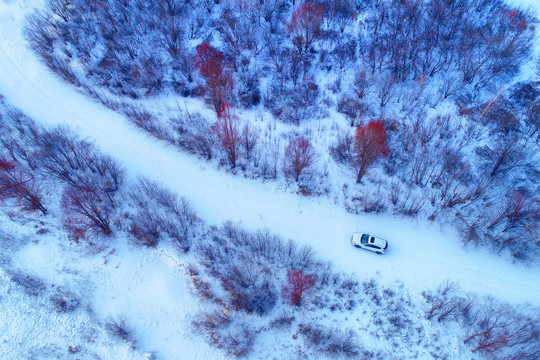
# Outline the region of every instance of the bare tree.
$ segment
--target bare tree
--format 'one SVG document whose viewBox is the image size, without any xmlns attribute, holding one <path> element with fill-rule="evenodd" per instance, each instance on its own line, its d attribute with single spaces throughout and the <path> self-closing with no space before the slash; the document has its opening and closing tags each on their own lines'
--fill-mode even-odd
<svg viewBox="0 0 540 360">
<path fill-rule="evenodd" d="M 364 127 L 358 126 L 356 130 L 356 134 L 354 140 L 354 152 L 353 165 L 357 170 L 357 177 L 356 182 L 360 183 L 367 170 L 372 163 L 380 157 L 388 155 L 389 151 L 388 144 L 387 146 L 386 131 L 383 123 L 380 119 L 376 121 L 372 121 Z"/>
<path fill-rule="evenodd" d="M 288 24 L 288 29 L 293 42 L 296 45 L 299 52 L 306 52 L 314 41 L 321 35 L 321 27 L 323 23 L 325 11 L 324 5 L 320 3 L 316 3 L 309 1 L 303 4 L 294 11 L 291 20 Z"/>
<path fill-rule="evenodd" d="M 222 149 L 226 154 L 229 162 L 232 167 L 236 167 L 240 155 L 240 151 L 242 143 L 242 133 L 240 120 L 228 102 L 223 103 L 219 112 L 218 113 L 218 119 L 213 129 L 218 139 Z"/>
<path fill-rule="evenodd" d="M 379 99 L 379 107 L 384 108 L 387 104 L 393 97 L 395 92 L 396 80 L 393 75 L 387 73 L 382 79 L 379 83 L 378 81 L 376 92 Z"/>
<path fill-rule="evenodd" d="M 284 161 L 283 167 L 285 175 L 292 178 L 298 183 L 300 175 L 313 165 L 316 155 L 312 145 L 308 140 L 302 137 L 298 137 L 290 141 L 285 150 Z"/>
<path fill-rule="evenodd" d="M 27 171 L 17 162 L 9 162 L 0 157 L 0 199 L 5 198 L 15 198 L 17 199 L 22 210 L 29 211 L 39 211 L 43 214 L 47 214 L 47 210 L 43 204 L 42 201 L 41 189 L 33 174 Z"/>
<path fill-rule="evenodd" d="M 62 200 L 62 207 L 65 217 L 65 222 L 69 230 L 85 234 L 88 232 L 101 233 L 108 236 L 112 233 L 111 224 L 111 217 L 114 206 L 107 197 L 95 187 L 84 185 L 70 185 L 65 191 Z"/>
<path fill-rule="evenodd" d="M 259 139 L 259 129 L 255 128 L 250 121 L 246 121 L 246 122 L 243 128 L 241 136 L 242 136 L 242 141 L 243 149 L 245 156 L 248 161 L 251 160 L 253 152 L 254 151 Z"/>
<path fill-rule="evenodd" d="M 296 271 L 290 271 L 287 276 L 287 282 L 282 291 L 283 298 L 288 301 L 293 305 L 300 306 L 308 293 L 311 291 L 315 283 L 315 278 L 311 275 L 306 274 L 301 270 Z"/>
</svg>

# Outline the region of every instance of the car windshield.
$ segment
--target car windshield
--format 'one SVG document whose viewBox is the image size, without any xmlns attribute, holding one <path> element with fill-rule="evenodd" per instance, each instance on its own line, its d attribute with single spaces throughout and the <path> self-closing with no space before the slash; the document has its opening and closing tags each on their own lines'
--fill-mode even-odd
<svg viewBox="0 0 540 360">
<path fill-rule="evenodd" d="M 363 234 L 361 238 L 361 244 L 368 244 L 369 242 L 369 235 L 365 234 Z"/>
</svg>

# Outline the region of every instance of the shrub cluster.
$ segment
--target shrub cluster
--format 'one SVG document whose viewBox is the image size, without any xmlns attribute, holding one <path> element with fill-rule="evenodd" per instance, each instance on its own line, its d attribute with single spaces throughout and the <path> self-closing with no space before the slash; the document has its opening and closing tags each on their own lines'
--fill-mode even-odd
<svg viewBox="0 0 540 360">
<path fill-rule="evenodd" d="M 442 321 L 453 321 L 459 323 L 464 330 L 463 341 L 473 353 L 478 352 L 491 359 L 534 359 L 540 355 L 540 319 L 538 315 L 538 310 L 526 305 L 519 308 L 493 299 L 478 299 L 462 293 L 456 284 L 446 281 L 438 289 L 423 293 L 426 303 L 426 310 L 425 314 L 427 319 Z"/>
<path fill-rule="evenodd" d="M 187 252 L 190 248 L 193 239 L 196 235 L 196 230 L 200 222 L 186 199 L 178 197 L 175 193 L 146 178 L 140 178 L 130 189 L 127 198 L 130 204 L 130 220 L 129 231 L 132 238 L 139 245 L 151 247 L 157 247 L 161 238 L 166 238 L 170 240 L 180 248 L 183 252 Z"/>
<path fill-rule="evenodd" d="M 517 261 L 531 261 L 538 253 L 538 160 L 538 83 L 521 84 L 503 94 L 496 91 L 516 75 L 521 65 L 529 58 L 536 20 L 531 14 L 509 7 L 500 0 L 416 1 L 389 0 L 364 2 L 337 0 L 297 3 L 279 0 L 264 2 L 257 11 L 252 7 L 230 7 L 228 3 L 173 0 L 164 2 L 126 1 L 50 1 L 48 7 L 30 21 L 27 31 L 32 47 L 57 74 L 122 112 L 142 129 L 209 160 L 218 154 L 221 163 L 259 178 L 274 179 L 282 175 L 292 180 L 302 195 L 329 193 L 326 176 L 313 166 L 318 155 L 307 138 L 288 135 L 289 143 L 277 142 L 272 132 L 263 140 L 260 129 L 238 118 L 233 111 L 221 112 L 223 105 L 231 103 L 236 109 L 260 106 L 283 121 L 297 124 L 323 114 L 322 105 L 342 113 L 354 129 L 339 131 L 329 149 L 334 159 L 356 173 L 356 182 L 370 182 L 343 197 L 350 212 L 391 212 L 408 216 L 424 216 L 431 219 L 454 217 L 467 242 L 490 247 L 496 252 L 509 252 Z M 219 116 L 217 122 L 186 111 L 166 120 L 137 105 L 122 105 L 98 94 L 110 92 L 136 99 L 172 90 L 183 96 L 201 96 Z M 460 116 L 428 115 L 426 109 L 450 100 L 456 103 Z M 29 192 L 14 190 L 12 196 L 28 207 L 36 207 L 39 190 L 30 187 Z M 85 199 L 99 199 L 102 195 L 78 188 L 71 192 Z M 381 163 L 384 176 L 369 176 L 371 165 Z M 94 228 L 106 234 L 108 225 L 98 220 Z M 518 216 L 510 215 L 522 198 Z M 76 200 L 67 199 L 67 208 Z"/>
<path fill-rule="evenodd" d="M 42 198 L 42 187 L 57 184 L 63 189 L 61 204 L 65 226 L 76 239 L 92 233 L 111 235 L 111 218 L 117 206 L 116 196 L 123 180 L 123 171 L 115 160 L 108 156 L 102 154 L 90 143 L 63 126 L 47 130 L 41 128 L 19 111 L 3 104 L 0 140 L 0 198 L 16 197 L 23 210 L 38 211 L 46 215 L 47 209 Z"/>
</svg>

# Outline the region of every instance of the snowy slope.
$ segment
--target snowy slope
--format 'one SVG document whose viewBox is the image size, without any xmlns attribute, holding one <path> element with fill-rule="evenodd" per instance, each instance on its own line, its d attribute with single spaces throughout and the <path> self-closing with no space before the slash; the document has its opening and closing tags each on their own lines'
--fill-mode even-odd
<svg viewBox="0 0 540 360">
<path fill-rule="evenodd" d="M 289 238 L 312 245 L 321 257 L 332 261 L 345 270 L 354 272 L 361 278 L 375 275 L 388 283 L 399 279 L 416 294 L 426 287 L 435 287 L 447 278 L 457 281 L 464 290 L 487 294 L 513 302 L 529 302 L 540 305 L 540 267 L 527 268 L 515 265 L 482 251 L 466 251 L 460 247 L 458 236 L 453 230 L 416 220 L 364 215 L 351 215 L 328 199 L 305 198 L 276 188 L 274 184 L 265 184 L 240 178 L 201 164 L 196 158 L 179 152 L 149 137 L 133 127 L 120 115 L 85 97 L 50 73 L 29 50 L 21 32 L 22 16 L 31 10 L 35 3 L 22 0 L 13 4 L 0 3 L 0 93 L 11 103 L 39 122 L 50 125 L 65 124 L 76 128 L 80 133 L 93 141 L 105 152 L 115 157 L 126 167 L 128 176 L 144 175 L 156 180 L 189 199 L 200 217 L 216 225 L 228 219 L 239 222 L 248 229 L 267 228 L 285 238 Z M 353 249 L 349 243 L 350 235 L 356 231 L 369 231 L 390 240 L 390 252 L 383 257 Z"/>
<path fill-rule="evenodd" d="M 10 277 L 0 266 L 0 358 L 4 360 L 29 359 L 71 359 L 77 357 L 83 359 L 148 359 L 147 355 L 155 351 L 169 359 L 195 359 L 215 359 L 221 356 L 200 338 L 191 333 L 190 318 L 199 308 L 199 302 L 187 291 L 181 265 L 173 253 L 165 248 L 153 251 L 132 247 L 124 241 L 115 242 L 114 248 L 105 247 L 93 248 L 80 247 L 69 241 L 53 222 L 49 221 L 46 225 L 29 217 L 21 220 L 26 225 L 20 226 L 0 212 L 0 264 L 9 263 Z M 106 326 L 108 319 L 124 319 L 136 343 L 121 341 L 108 333 Z M 59 290 L 77 300 L 73 310 L 58 310 L 49 299 L 55 296 Z M 40 286 L 16 286 L 9 278 L 23 278 L 27 274 L 39 280 Z M 4 234 L 12 234 L 8 240 Z M 37 228 L 43 231 L 36 235 Z"/>
</svg>

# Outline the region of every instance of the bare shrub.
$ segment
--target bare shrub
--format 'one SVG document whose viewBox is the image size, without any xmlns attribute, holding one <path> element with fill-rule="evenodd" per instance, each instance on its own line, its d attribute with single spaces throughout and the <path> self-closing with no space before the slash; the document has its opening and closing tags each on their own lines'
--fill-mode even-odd
<svg viewBox="0 0 540 360">
<path fill-rule="evenodd" d="M 314 163 L 316 158 L 316 154 L 312 145 L 311 142 L 303 137 L 297 137 L 289 142 L 285 150 L 283 166 L 284 174 L 288 177 L 298 182 L 301 175 L 310 170 Z"/>
<path fill-rule="evenodd" d="M 355 357 L 361 354 L 362 348 L 357 339 L 357 334 L 352 330 L 342 331 L 335 329 L 329 329 L 319 324 L 300 324 L 297 332 L 303 335 L 308 345 L 316 350 L 332 356 L 340 356 Z"/>
<path fill-rule="evenodd" d="M 220 241 L 227 240 L 227 245 L 239 250 L 243 247 L 245 252 L 253 259 L 260 263 L 274 264 L 281 266 L 285 263 L 287 268 L 304 269 L 310 268 L 315 262 L 313 249 L 309 246 L 305 245 L 298 247 L 297 243 L 291 240 L 286 242 L 276 236 L 272 236 L 268 231 L 260 231 L 253 235 L 242 229 L 236 224 L 232 222 L 225 222 L 220 230 L 223 237 Z"/>
<path fill-rule="evenodd" d="M 344 164 L 348 164 L 352 160 L 353 148 L 353 138 L 349 131 L 340 129 L 337 134 L 337 139 L 335 143 L 330 147 L 330 153 L 335 160 L 340 163 Z"/>
<path fill-rule="evenodd" d="M 200 113 L 190 113 L 188 110 L 181 113 L 178 119 L 173 120 L 178 135 L 177 144 L 183 148 L 195 154 L 197 154 L 209 160 L 213 157 L 213 153 L 216 143 L 215 134 L 211 129 L 211 124 L 209 120 Z"/>
<path fill-rule="evenodd" d="M 133 206 L 135 213 L 134 219 L 131 226 L 135 226 L 135 234 L 140 238 L 135 237 L 135 240 L 145 245 L 157 244 L 160 238 L 165 237 L 171 240 L 184 252 L 189 251 L 192 239 L 199 226 L 200 221 L 193 211 L 186 199 L 179 197 L 174 193 L 155 182 L 145 178 L 140 178 L 129 194 L 128 198 L 133 202 Z"/>
<path fill-rule="evenodd" d="M 409 187 L 402 201 L 397 204 L 396 211 L 397 213 L 413 217 L 419 214 L 425 204 L 426 200 L 422 195 L 416 193 Z"/>
<path fill-rule="evenodd" d="M 30 20 L 25 30 L 25 35 L 28 37 L 30 45 L 35 52 L 48 64 L 52 61 L 52 54 L 54 47 L 54 42 L 58 35 L 54 29 L 54 25 L 49 23 L 45 15 L 41 13 L 36 13 Z"/>
<path fill-rule="evenodd" d="M 207 300 L 214 300 L 214 295 L 210 287 L 210 285 L 207 281 L 203 280 L 197 268 L 193 265 L 188 265 L 187 269 L 189 274 L 196 294 L 201 298 Z M 220 302 L 216 298 L 215 301 Z"/>
<path fill-rule="evenodd" d="M 118 163 L 113 159 L 100 153 L 91 143 L 82 139 L 68 128 L 60 127 L 41 133 L 38 138 L 39 154 L 39 163 L 46 174 L 73 186 L 95 188 L 110 200 L 112 204 L 115 193 L 119 188 L 123 180 L 123 171 Z"/>
<path fill-rule="evenodd" d="M 12 271 L 7 271 L 8 274 L 13 282 L 22 288 L 25 293 L 32 296 L 38 296 L 42 294 L 46 291 L 46 285 L 43 280 L 32 274 L 14 270 Z"/>
<path fill-rule="evenodd" d="M 127 106 L 121 110 L 128 118 L 128 119 L 138 127 L 148 132 L 153 135 L 159 139 L 164 140 L 171 142 L 175 140 L 174 139 L 170 130 L 167 126 L 161 123 L 161 122 L 156 116 L 146 109 L 135 106 Z"/>
<path fill-rule="evenodd" d="M 337 107 L 337 111 L 345 115 L 351 127 L 357 126 L 362 123 L 363 120 L 367 115 L 369 111 L 368 107 L 365 103 L 358 99 L 350 96 L 344 95 L 338 102 Z"/>
<path fill-rule="evenodd" d="M 223 300 L 232 310 L 238 310 L 259 315 L 267 315 L 276 305 L 281 285 L 278 278 L 268 276 L 276 271 L 283 273 L 285 264 L 293 266 L 297 269 L 316 269 L 318 263 L 313 260 L 313 250 L 308 247 L 298 248 L 294 241 L 285 242 L 266 231 L 259 231 L 255 234 L 247 232 L 232 222 L 227 222 L 220 228 L 212 228 L 207 232 L 210 239 L 197 245 L 197 253 L 202 255 L 201 263 L 209 274 L 218 280 L 227 295 Z"/>
<path fill-rule="evenodd" d="M 295 317 L 293 316 L 289 316 L 286 314 L 284 314 L 270 321 L 269 326 L 270 328 L 283 329 L 291 326 L 294 321 L 295 321 Z"/>
<path fill-rule="evenodd" d="M 107 236 L 112 234 L 111 219 L 114 207 L 105 194 L 94 187 L 90 186 L 82 186 L 72 185 L 65 190 L 62 199 L 62 208 L 64 212 L 64 222 L 67 229 L 72 230 L 76 229 L 77 233 L 81 232 L 83 234 L 91 233 L 95 234 L 100 233 Z M 73 237 L 78 235 L 72 232 Z"/>
<path fill-rule="evenodd" d="M 90 158 L 92 145 L 88 142 L 80 139 L 80 137 L 67 128 L 60 127 L 44 133 L 38 138 L 40 151 L 40 163 L 47 174 L 72 185 L 79 184 L 79 177 L 85 170 L 86 164 L 85 160 Z"/>
<path fill-rule="evenodd" d="M 80 86 L 81 85 L 77 76 L 74 72 L 70 65 L 69 61 L 62 57 L 58 55 L 53 53 L 50 57 L 48 64 L 51 69 L 57 75 L 63 80 L 76 86 Z"/>
<path fill-rule="evenodd" d="M 362 288 L 364 292 L 375 305 L 380 306 L 381 306 L 382 300 L 382 296 L 379 283 L 375 281 L 376 280 L 372 278 L 368 280 L 364 280 L 362 283 Z"/>
<path fill-rule="evenodd" d="M 0 156 L 0 200 L 7 198 L 16 198 L 22 211 L 39 211 L 43 214 L 47 214 L 47 210 L 42 202 L 41 187 L 32 173 L 26 169 L 19 163 L 15 161 L 9 162 L 4 159 Z"/>
<path fill-rule="evenodd" d="M 232 168 L 236 168 L 237 162 L 241 156 L 241 151 L 243 139 L 240 119 L 230 103 L 224 102 L 218 112 L 218 119 L 212 128 L 216 135 L 221 150 L 228 161 Z"/>
<path fill-rule="evenodd" d="M 253 346 L 255 341 L 256 334 L 254 329 L 249 324 L 243 323 L 227 331 L 224 338 L 223 345 L 228 355 L 231 355 L 237 358 L 244 358 L 248 356 L 253 350 Z"/>
<path fill-rule="evenodd" d="M 41 130 L 34 122 L 19 111 L 8 107 L 5 114 L 0 113 L 0 151 L 5 160 L 16 161 L 22 164 L 27 168 L 33 171 L 38 167 L 38 162 L 36 138 Z M 0 110 L 2 104 L 0 102 Z"/>
<path fill-rule="evenodd" d="M 133 337 L 133 330 L 129 326 L 125 318 L 121 316 L 117 317 L 112 317 L 108 318 L 105 324 L 105 327 L 110 334 L 115 337 L 133 345 L 135 344 L 135 340 Z"/>
<path fill-rule="evenodd" d="M 422 294 L 429 306 L 426 312 L 427 319 L 436 318 L 438 322 L 445 320 L 454 319 L 458 319 L 468 314 L 473 304 L 473 299 L 469 297 L 464 297 L 459 295 L 459 289 L 456 283 L 446 281 L 433 292 L 423 292 Z"/>
<path fill-rule="evenodd" d="M 149 212 L 143 211 L 137 215 L 132 224 L 129 231 L 132 236 L 132 238 L 137 245 L 153 248 L 155 248 L 158 246 L 160 239 L 160 234 L 159 227 L 158 223 Z"/>
<path fill-rule="evenodd" d="M 79 297 L 75 294 L 61 287 L 58 287 L 55 292 L 55 293 L 51 295 L 50 299 L 52 303 L 55 307 L 57 312 L 61 313 L 66 312 L 72 312 L 76 310 L 80 305 L 80 301 Z"/>
<path fill-rule="evenodd" d="M 287 301 L 292 305 L 298 306 L 302 304 L 305 299 L 310 293 L 315 283 L 315 278 L 311 275 L 306 274 L 301 270 L 296 271 L 289 271 L 287 275 L 287 282 L 283 288 L 282 291 L 283 298 Z"/>
<path fill-rule="evenodd" d="M 210 344 L 220 349 L 223 349 L 227 355 L 239 358 L 247 357 L 252 351 L 257 331 L 243 319 L 238 318 L 233 322 L 229 309 L 226 307 L 221 307 L 209 312 L 203 312 L 196 315 L 192 322 L 193 327 L 195 332 L 205 337 Z"/>
<path fill-rule="evenodd" d="M 526 195 L 519 191 L 509 191 L 503 196 L 499 194 L 495 194 L 496 204 L 488 204 L 480 211 L 460 212 L 457 218 L 459 226 L 464 235 L 464 243 L 479 246 L 486 246 L 496 253 L 508 253 L 515 261 L 524 263 L 531 262 L 540 251 L 537 242 L 538 235 L 537 230 L 540 219 L 540 200 Z"/>
<path fill-rule="evenodd" d="M 260 130 L 253 125 L 250 121 L 246 121 L 242 130 L 241 139 L 242 149 L 244 153 L 245 157 L 249 162 L 252 158 L 258 143 L 260 135 Z"/>
<path fill-rule="evenodd" d="M 372 88 L 375 82 L 371 79 L 369 75 L 365 70 L 357 69 L 354 75 L 353 85 L 353 89 L 357 98 L 361 99 L 368 95 L 372 90 Z"/>
<path fill-rule="evenodd" d="M 287 243 L 286 252 L 287 256 L 289 259 L 289 267 L 297 269 L 308 269 L 316 263 L 315 259 L 315 254 L 313 248 L 308 245 L 303 245 L 299 247 L 296 251 L 293 251 L 296 246 L 294 246 L 292 240 Z"/>
<path fill-rule="evenodd" d="M 357 196 L 353 200 L 362 211 L 366 213 L 384 213 L 387 209 L 386 200 L 382 193 L 380 189 L 376 190 L 378 191 L 372 193 L 367 191 L 364 191 Z"/>
<path fill-rule="evenodd" d="M 483 164 L 480 164 L 491 177 L 501 177 L 513 172 L 515 169 L 530 166 L 530 156 L 528 152 L 529 151 L 522 139 L 520 137 L 513 135 L 502 135 L 497 138 L 489 145 L 485 145 L 476 149 L 476 153 L 483 159 Z"/>
<path fill-rule="evenodd" d="M 232 264 L 231 266 L 227 266 L 225 272 L 222 276 L 222 283 L 225 290 L 229 293 L 231 306 L 235 310 L 243 310 L 249 313 L 255 313 L 260 315 L 264 315 L 273 309 L 277 301 L 277 294 L 274 286 L 260 268 L 249 267 L 242 264 Z"/>
<path fill-rule="evenodd" d="M 223 346 L 220 345 L 221 342 L 219 332 L 230 324 L 231 320 L 230 310 L 227 308 L 221 308 L 221 307 L 209 312 L 203 312 L 196 315 L 192 322 L 193 327 L 195 332 L 205 337 L 209 342 L 211 344 L 219 348 Z"/>
<path fill-rule="evenodd" d="M 499 358 L 515 358 L 532 359 L 540 353 L 540 325 L 540 320 L 537 315 L 532 316 L 518 311 L 508 304 L 499 304 L 489 301 L 476 307 L 471 315 L 466 337 L 463 342 L 470 346 L 472 352 L 481 352 L 490 357 Z"/>
</svg>

